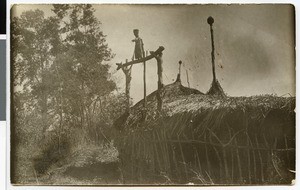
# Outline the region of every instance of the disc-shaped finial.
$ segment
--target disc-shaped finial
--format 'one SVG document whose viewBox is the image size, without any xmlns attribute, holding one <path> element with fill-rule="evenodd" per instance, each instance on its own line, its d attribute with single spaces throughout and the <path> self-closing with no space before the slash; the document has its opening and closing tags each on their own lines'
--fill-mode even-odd
<svg viewBox="0 0 300 190">
<path fill-rule="evenodd" d="M 208 16 L 207 23 L 211 25 L 215 22 L 214 21 L 213 17 L 210 16 L 209 18 Z"/>
<path fill-rule="evenodd" d="M 179 64 L 182 64 L 182 61 L 180 59 Z"/>
</svg>

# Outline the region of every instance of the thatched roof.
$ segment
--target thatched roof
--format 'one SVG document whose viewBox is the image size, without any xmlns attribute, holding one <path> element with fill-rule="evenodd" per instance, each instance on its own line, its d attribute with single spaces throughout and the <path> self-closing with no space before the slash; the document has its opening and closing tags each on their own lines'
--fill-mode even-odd
<svg viewBox="0 0 300 190">
<path fill-rule="evenodd" d="M 142 176 L 148 179 L 152 177 L 152 181 L 163 180 L 165 175 L 176 183 L 186 183 L 190 181 L 201 184 L 270 184 L 275 183 L 288 184 L 295 177 L 288 169 L 294 170 L 295 132 L 295 97 L 279 97 L 271 95 L 263 95 L 248 97 L 232 97 L 204 94 L 196 90 L 182 86 L 179 81 L 163 87 L 163 103 L 162 112 L 157 113 L 157 106 L 156 91 L 147 97 L 147 115 L 145 120 L 143 116 L 143 100 L 131 107 L 131 113 L 126 113 L 115 122 L 115 127 L 119 128 L 119 136 L 116 136 L 116 144 L 118 148 L 128 179 L 135 179 Z"/>
<path fill-rule="evenodd" d="M 272 95 L 262 95 L 247 97 L 228 97 L 220 95 L 210 95 L 210 91 L 206 94 L 203 93 L 195 89 L 184 87 L 179 80 L 171 84 L 164 86 L 162 91 L 163 107 L 162 112 L 160 116 L 169 117 L 179 113 L 183 113 L 187 112 L 191 113 L 200 112 L 204 110 L 211 109 L 219 109 L 223 108 L 244 110 L 251 107 L 255 111 L 256 109 L 258 114 L 259 110 L 281 109 L 287 106 L 291 103 L 294 105 L 295 101 L 295 97 L 279 97 Z M 134 128 L 142 122 L 142 114 L 144 109 L 143 104 L 143 99 L 131 107 L 131 112 L 123 114 L 115 123 L 115 127 L 119 129 L 130 128 L 130 129 Z M 147 96 L 147 114 L 146 121 L 154 121 L 158 117 L 156 107 L 157 109 L 157 102 L 156 95 L 157 91 L 155 91 Z"/>
<path fill-rule="evenodd" d="M 180 80 L 176 80 L 175 82 L 165 86 L 162 88 L 161 92 L 163 103 L 163 111 L 164 113 L 168 106 L 163 102 L 179 97 L 186 97 L 190 95 L 204 95 L 204 93 L 203 93 L 198 90 L 191 88 L 185 87 L 182 85 Z M 139 121 L 142 119 L 142 113 L 144 109 L 143 104 L 144 99 L 142 99 L 133 106 L 130 108 L 131 112 L 129 113 L 124 113 L 114 124 L 115 127 L 120 129 L 123 128 L 124 121 L 128 124 L 132 122 Z M 156 115 L 157 96 L 157 91 L 153 92 L 147 96 L 147 115 L 146 120 L 148 120 Z"/>
</svg>

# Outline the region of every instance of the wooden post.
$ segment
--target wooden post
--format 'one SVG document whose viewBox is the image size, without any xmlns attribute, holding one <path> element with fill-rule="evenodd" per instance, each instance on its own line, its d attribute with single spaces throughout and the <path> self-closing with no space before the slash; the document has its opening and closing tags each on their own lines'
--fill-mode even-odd
<svg viewBox="0 0 300 190">
<path fill-rule="evenodd" d="M 125 88 L 126 102 L 127 106 L 126 104 L 126 110 L 129 114 L 130 110 L 130 90 L 131 78 L 132 80 L 131 76 L 131 72 L 132 66 L 131 64 L 130 66 L 122 67 L 122 71 L 124 72 L 125 76 Z M 126 60 L 126 64 L 128 62 L 127 58 Z"/>
<path fill-rule="evenodd" d="M 146 86 L 146 61 L 144 61 L 143 64 L 144 67 L 143 74 L 144 90 L 144 118 L 146 118 L 147 110 L 147 101 Z M 145 52 L 143 52 L 143 58 L 145 58 Z"/>
<path fill-rule="evenodd" d="M 214 22 L 214 21 L 213 17 L 209 16 L 211 17 L 208 17 L 207 22 L 210 26 L 211 38 L 212 50 L 211 55 L 212 61 L 212 65 L 213 79 L 214 83 L 216 81 L 215 66 L 215 62 L 214 49 L 215 51 L 214 45 L 214 41 L 213 30 L 212 26 Z"/>
<path fill-rule="evenodd" d="M 157 98 L 157 102 L 158 101 L 157 105 L 157 109 L 159 113 L 161 112 L 162 108 L 162 103 L 161 90 L 163 87 L 163 76 L 162 78 L 163 66 L 162 68 L 163 61 L 162 57 L 163 53 L 161 52 L 159 52 L 155 57 L 155 58 L 157 62 L 157 67 L 158 81 L 158 85 L 157 96 L 156 94 Z M 150 52 L 150 54 L 152 54 L 155 52 Z"/>
<path fill-rule="evenodd" d="M 157 65 L 158 71 L 157 69 L 158 79 L 158 89 L 161 89 L 163 86 L 163 79 L 162 74 L 163 70 L 162 63 L 163 65 L 162 54 L 163 56 L 162 52 L 160 53 L 156 56 L 155 57 L 156 61 L 157 59 Z"/>
<path fill-rule="evenodd" d="M 128 104 L 127 108 L 129 112 L 130 99 L 129 95 L 131 76 L 131 68 L 133 64 L 136 64 L 143 63 L 144 67 L 144 94 L 144 108 L 143 119 L 146 119 L 146 61 L 150 60 L 150 59 L 154 58 L 157 60 L 158 72 L 158 91 L 157 95 L 158 103 L 158 107 L 159 113 L 162 109 L 162 106 L 161 89 L 163 87 L 163 83 L 162 72 L 163 71 L 162 66 L 162 52 L 164 48 L 165 47 L 161 46 L 155 51 L 151 51 L 149 57 L 147 54 L 145 57 L 145 52 L 143 52 L 143 57 L 137 60 L 133 60 L 129 62 L 128 63 L 127 59 L 125 64 L 120 63 L 116 63 L 117 67 L 117 70 L 122 69 L 126 77 L 126 95 L 128 95 Z"/>
</svg>

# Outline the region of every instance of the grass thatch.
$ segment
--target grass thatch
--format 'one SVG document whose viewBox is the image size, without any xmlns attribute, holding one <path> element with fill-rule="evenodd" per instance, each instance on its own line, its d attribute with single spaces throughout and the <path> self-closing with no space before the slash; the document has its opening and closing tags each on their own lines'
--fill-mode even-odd
<svg viewBox="0 0 300 190">
<path fill-rule="evenodd" d="M 123 164 L 123 171 L 126 183 L 137 183 L 131 179 L 136 179 L 141 183 L 157 183 L 161 184 L 186 183 L 190 182 L 200 184 L 289 184 L 295 175 L 288 170 L 295 170 L 295 115 L 294 111 L 295 105 L 295 98 L 287 98 L 268 95 L 247 97 L 225 97 L 205 95 L 199 92 L 191 90 L 176 82 L 163 88 L 163 110 L 160 115 L 157 114 L 155 92 L 148 96 L 147 115 L 146 120 L 142 119 L 143 104 L 139 102 L 131 108 L 131 112 L 121 117 L 115 125 L 119 129 L 117 141 L 121 160 Z"/>
</svg>

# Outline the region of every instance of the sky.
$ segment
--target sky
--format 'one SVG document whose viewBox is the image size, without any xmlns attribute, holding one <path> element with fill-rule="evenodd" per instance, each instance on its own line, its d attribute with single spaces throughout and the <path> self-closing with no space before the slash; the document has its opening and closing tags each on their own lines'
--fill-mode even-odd
<svg viewBox="0 0 300 190">
<path fill-rule="evenodd" d="M 213 25 L 215 46 L 216 76 L 227 95 L 232 96 L 248 96 L 264 94 L 275 94 L 279 96 L 290 94 L 295 97 L 295 73 L 294 8 L 289 5 L 170 5 L 101 5 L 92 5 L 96 10 L 95 15 L 102 23 L 102 30 L 107 36 L 107 42 L 115 56 L 110 62 L 112 77 L 117 83 L 119 87 L 119 92 L 123 92 L 125 87 L 125 76 L 121 70 L 116 71 L 116 63 L 131 59 L 134 49 L 134 43 L 130 41 L 134 38 L 133 29 L 140 29 L 140 36 L 143 40 L 145 50 L 154 51 L 160 46 L 164 46 L 163 57 L 163 84 L 169 84 L 175 81 L 178 71 L 178 61 L 183 61 L 181 81 L 183 85 L 187 86 L 187 72 L 189 77 L 190 87 L 197 89 L 206 94 L 212 82 L 210 29 L 207 23 L 207 17 L 212 16 L 215 21 Z M 133 65 L 131 87 L 131 96 L 135 103 L 143 98 L 143 64 Z M 156 60 L 152 59 L 147 62 L 146 80 L 147 84 L 147 95 L 157 89 L 157 69 Z M 18 5 L 15 10 L 15 15 L 20 15 L 22 11 L 40 9 L 44 11 L 46 16 L 51 16 L 51 5 Z"/>
</svg>

